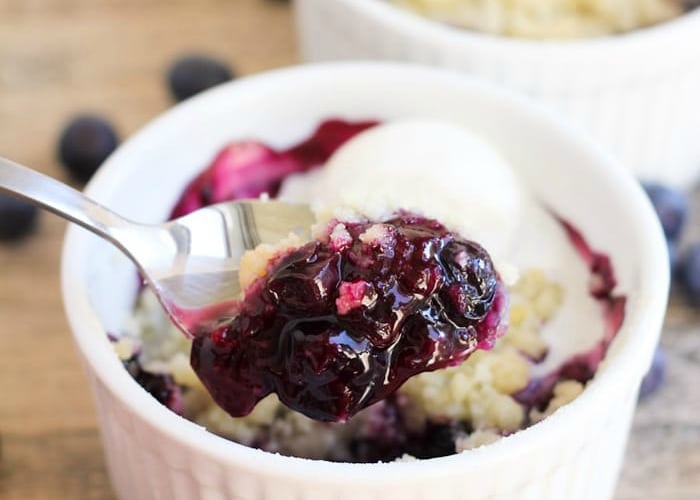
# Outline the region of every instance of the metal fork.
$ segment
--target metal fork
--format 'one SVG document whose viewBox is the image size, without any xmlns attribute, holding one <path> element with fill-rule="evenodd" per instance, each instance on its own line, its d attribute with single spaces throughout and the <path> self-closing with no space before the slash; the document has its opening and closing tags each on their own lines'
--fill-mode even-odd
<svg viewBox="0 0 700 500">
<path fill-rule="evenodd" d="M 219 319 L 227 314 L 231 305 L 241 293 L 238 277 L 239 262 L 244 252 L 262 243 L 274 244 L 295 232 L 304 242 L 311 238 L 311 227 L 315 219 L 308 206 L 274 201 L 247 200 L 219 204 L 200 209 L 188 215 L 160 225 L 139 224 L 124 218 L 57 180 L 0 157 L 0 192 L 4 192 L 46 209 L 89 230 L 113 244 L 132 260 L 175 324 L 189 337 L 216 326 Z"/>
</svg>

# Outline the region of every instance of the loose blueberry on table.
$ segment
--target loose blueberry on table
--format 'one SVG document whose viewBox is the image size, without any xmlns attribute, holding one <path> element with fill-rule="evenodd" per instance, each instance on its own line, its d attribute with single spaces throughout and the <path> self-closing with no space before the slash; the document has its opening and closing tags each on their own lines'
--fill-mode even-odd
<svg viewBox="0 0 700 500">
<path fill-rule="evenodd" d="M 664 382 L 666 370 L 666 356 L 663 347 L 659 346 L 656 351 L 653 358 L 652 364 L 648 372 L 643 379 L 640 389 L 639 397 L 643 399 L 648 397 L 657 392 Z"/>
<path fill-rule="evenodd" d="M 643 186 L 649 197 L 662 225 L 667 241 L 671 274 L 684 291 L 691 305 L 700 306 L 700 243 L 695 242 L 681 250 L 681 241 L 688 217 L 690 203 L 687 195 L 682 192 L 658 183 L 643 183 Z"/>
<path fill-rule="evenodd" d="M 696 306 L 700 306 L 700 243 L 694 243 L 686 250 L 679 265 L 679 279 L 684 289 L 691 304 Z"/>
<path fill-rule="evenodd" d="M 99 116 L 86 114 L 75 117 L 67 124 L 60 137 L 58 147 L 58 155 L 61 162 L 74 178 L 80 181 L 86 182 L 92 177 L 99 167 L 116 148 L 119 141 L 118 136 L 113 126 L 105 119 Z"/>
<path fill-rule="evenodd" d="M 666 238 L 670 241 L 677 241 L 681 234 L 687 218 L 689 203 L 687 196 L 683 193 L 658 183 L 644 183 L 643 186 L 658 216 L 663 228 Z"/>
<path fill-rule="evenodd" d="M 179 59 L 173 64 L 168 73 L 168 84 L 172 95 L 176 101 L 181 101 L 193 96 L 207 89 L 230 80 L 234 77 L 232 70 L 223 62 L 208 56 L 200 55 L 189 55 Z"/>
<path fill-rule="evenodd" d="M 0 195 L 0 241 L 5 241 L 16 240 L 28 235 L 34 230 L 38 216 L 38 209 L 33 205 L 9 196 Z"/>
</svg>

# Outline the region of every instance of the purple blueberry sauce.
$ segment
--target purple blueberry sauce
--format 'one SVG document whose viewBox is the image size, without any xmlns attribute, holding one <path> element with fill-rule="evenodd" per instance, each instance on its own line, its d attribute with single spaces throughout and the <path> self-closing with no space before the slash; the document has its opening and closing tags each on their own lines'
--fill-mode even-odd
<svg viewBox="0 0 700 500">
<path fill-rule="evenodd" d="M 470 430 L 469 426 L 463 422 L 447 421 L 428 421 L 423 429 L 419 432 L 410 430 L 403 416 L 402 407 L 406 402 L 401 400 L 406 396 L 399 395 L 390 397 L 373 406 L 370 410 L 371 414 L 367 418 L 367 425 L 359 430 L 354 438 L 349 444 L 349 449 L 355 462 L 364 463 L 390 462 L 407 455 L 420 459 L 438 458 L 456 453 L 456 441 L 458 436 L 468 434 Z"/>
<path fill-rule="evenodd" d="M 219 152 L 209 167 L 193 180 L 187 187 L 171 214 L 171 218 L 177 218 L 208 205 L 245 198 L 257 198 L 266 193 L 272 197 L 276 195 L 283 180 L 291 174 L 304 172 L 323 165 L 340 146 L 357 134 L 376 125 L 376 121 L 363 121 L 350 123 L 340 120 L 328 120 L 320 125 L 309 139 L 287 150 L 277 151 L 257 141 L 240 141 L 231 143 Z"/>
<path fill-rule="evenodd" d="M 574 355 L 551 373 L 539 379 L 535 379 L 524 389 L 514 396 L 517 401 L 526 407 L 544 410 L 553 396 L 554 385 L 563 380 L 575 380 L 583 384 L 589 382 L 594 376 L 610 345 L 623 323 L 625 314 L 626 297 L 613 294 L 617 283 L 612 265 L 608 256 L 593 250 L 579 231 L 566 220 L 559 219 L 573 245 L 590 270 L 589 293 L 600 305 L 605 324 L 605 329 L 602 339 L 588 351 Z"/>
<path fill-rule="evenodd" d="M 359 222 L 331 225 L 327 237 L 281 255 L 271 264 L 267 275 L 250 285 L 236 317 L 228 325 L 193 340 L 191 364 L 217 404 L 233 416 L 246 416 L 262 398 L 274 392 L 285 405 L 318 421 L 343 422 L 364 408 L 392 395 L 407 379 L 419 373 L 458 365 L 477 349 L 490 349 L 503 331 L 501 324 L 507 306 L 503 287 L 487 252 L 479 245 L 456 236 L 436 221 L 405 213 L 383 223 Z"/>
</svg>

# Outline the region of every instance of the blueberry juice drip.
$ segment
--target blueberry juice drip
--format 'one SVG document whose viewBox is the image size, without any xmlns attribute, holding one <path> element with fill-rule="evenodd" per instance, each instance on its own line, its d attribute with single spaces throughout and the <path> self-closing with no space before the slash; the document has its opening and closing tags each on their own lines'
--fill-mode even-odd
<svg viewBox="0 0 700 500">
<path fill-rule="evenodd" d="M 557 382 L 564 380 L 576 380 L 584 385 L 594 377 L 611 344 L 621 327 L 625 316 L 626 297 L 614 294 L 614 290 L 617 284 L 612 264 L 608 256 L 593 250 L 580 232 L 566 220 L 559 219 L 571 242 L 589 269 L 591 274 L 589 293 L 600 305 L 605 324 L 603 336 L 590 350 L 574 355 L 554 371 L 541 378 L 533 380 L 525 389 L 514 395 L 515 399 L 527 408 L 537 408 L 544 411 L 553 395 L 553 389 Z"/>
<path fill-rule="evenodd" d="M 276 150 L 256 141 L 240 141 L 231 143 L 220 151 L 209 166 L 189 184 L 171 213 L 171 218 L 180 217 L 200 208 L 217 203 L 249 198 L 258 198 L 265 193 L 272 197 L 276 195 L 284 179 L 292 174 L 304 172 L 322 166 L 339 147 L 359 133 L 376 125 L 375 121 L 346 122 L 341 120 L 329 120 L 322 123 L 310 138 L 295 146 L 285 150 Z"/>
<path fill-rule="evenodd" d="M 194 340 L 191 355 L 192 366 L 217 403 L 234 417 L 247 415 L 260 399 L 274 392 L 289 407 L 319 421 L 343 422 L 362 409 L 393 394 L 410 376 L 459 364 L 478 348 L 489 348 L 502 333 L 501 322 L 506 306 L 505 293 L 488 254 L 478 244 L 456 237 L 437 222 L 407 213 L 382 223 L 363 222 L 334 225 L 325 241 L 314 241 L 277 258 L 265 276 L 248 288 L 238 316 L 228 325 Z"/>
</svg>

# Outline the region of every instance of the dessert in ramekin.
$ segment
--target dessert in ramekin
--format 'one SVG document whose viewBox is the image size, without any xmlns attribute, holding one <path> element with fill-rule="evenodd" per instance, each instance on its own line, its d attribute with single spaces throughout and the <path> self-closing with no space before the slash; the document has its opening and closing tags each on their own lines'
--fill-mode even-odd
<svg viewBox="0 0 700 500">
<path fill-rule="evenodd" d="M 606 255 L 593 251 L 573 226 L 537 203 L 508 164 L 485 141 L 462 127 L 432 120 L 398 120 L 390 122 L 327 120 L 305 141 L 279 152 L 251 139 L 229 143 L 187 187 L 171 214 L 178 218 L 206 205 L 249 197 L 276 196 L 291 201 L 312 203 L 318 218 L 311 243 L 292 237 L 275 245 L 264 244 L 243 255 L 239 277 L 242 295 L 229 313 L 191 342 L 173 325 L 148 288 L 141 293 L 135 313 L 123 330 L 112 335 L 116 350 L 133 377 L 162 404 L 211 431 L 245 445 L 293 456 L 351 462 L 391 461 L 444 456 L 489 443 L 537 423 L 577 397 L 592 377 L 624 320 L 626 297 L 617 292 L 613 268 Z"/>
<path fill-rule="evenodd" d="M 354 121 L 370 117 L 387 122 L 420 117 L 455 124 L 477 132 L 511 164 L 535 198 L 580 230 L 592 247 L 607 253 L 619 280 L 617 291 L 627 297 L 624 322 L 596 374 L 578 397 L 538 423 L 489 444 L 440 458 L 368 464 L 335 463 L 279 455 L 228 441 L 175 414 L 138 385 L 118 359 L 106 334 L 120 331 L 130 314 L 139 287 L 130 265 L 103 242 L 72 229 L 66 242 L 64 262 L 64 294 L 69 317 L 95 393 L 109 467 L 116 488 L 121 498 L 289 498 L 316 499 L 372 497 L 412 498 L 570 498 L 603 499 L 612 496 L 640 380 L 648 367 L 660 329 L 668 287 L 663 238 L 652 210 L 633 178 L 601 149 L 531 103 L 468 79 L 423 68 L 392 65 L 352 64 L 300 68 L 263 75 L 220 87 L 175 108 L 124 145 L 105 165 L 88 187 L 88 194 L 135 219 L 156 222 L 166 218 L 187 185 L 213 154 L 232 139 L 255 138 L 282 150 L 300 142 L 323 120 L 332 116 Z M 400 94 L 394 90 L 404 81 L 414 82 L 411 90 Z M 566 399 L 564 387 L 559 396 Z"/>
<path fill-rule="evenodd" d="M 303 56 L 310 61 L 346 59 L 388 59 L 426 64 L 458 70 L 509 86 L 539 99 L 585 126 L 594 137 L 608 146 L 639 177 L 683 186 L 700 177 L 700 144 L 695 138 L 700 127 L 700 68 L 696 61 L 700 59 L 700 10 L 695 9 L 665 22 L 618 34 L 566 39 L 526 39 L 469 30 L 425 17 L 382 0 L 296 0 L 298 29 Z"/>
</svg>

